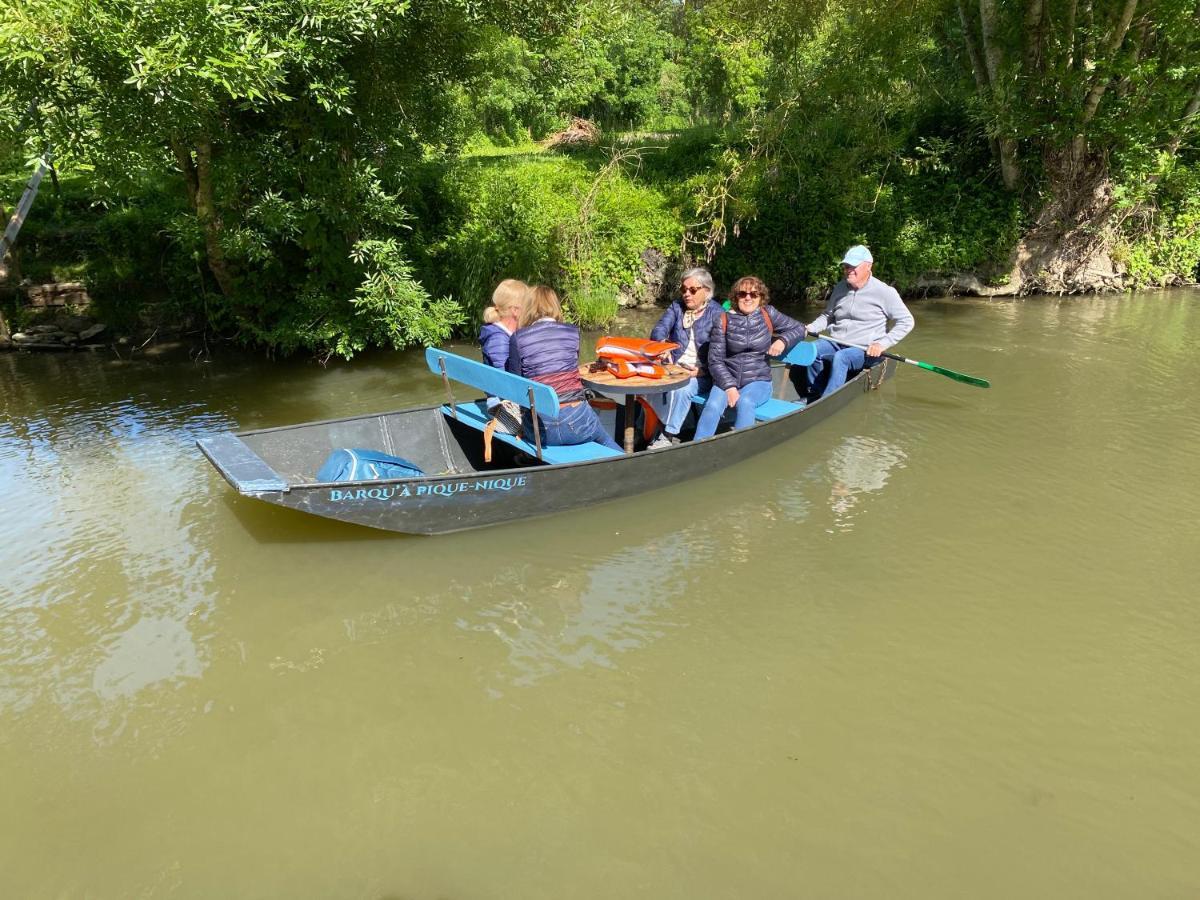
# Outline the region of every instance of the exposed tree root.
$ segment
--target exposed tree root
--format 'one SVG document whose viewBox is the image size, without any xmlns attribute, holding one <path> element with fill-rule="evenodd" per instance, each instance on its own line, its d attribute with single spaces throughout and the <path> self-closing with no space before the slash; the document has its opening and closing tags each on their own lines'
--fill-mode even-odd
<svg viewBox="0 0 1200 900">
<path fill-rule="evenodd" d="M 1058 178 L 1051 180 L 1050 197 L 1030 230 L 1013 251 L 1005 268 L 985 280 L 973 274 L 956 274 L 919 279 L 914 288 L 929 293 L 966 294 L 987 297 L 1019 296 L 1037 293 L 1073 294 L 1124 290 L 1129 286 L 1124 267 L 1113 258 L 1120 226 L 1131 211 L 1117 208 L 1113 192 L 1113 184 L 1101 159 L 1082 167 L 1057 166 Z"/>
</svg>

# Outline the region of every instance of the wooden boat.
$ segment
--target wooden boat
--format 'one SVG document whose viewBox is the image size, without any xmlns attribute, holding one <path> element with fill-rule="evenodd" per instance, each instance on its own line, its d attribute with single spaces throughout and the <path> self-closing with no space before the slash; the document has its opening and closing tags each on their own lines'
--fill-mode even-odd
<svg viewBox="0 0 1200 900">
<path fill-rule="evenodd" d="M 793 402 L 780 414 L 742 430 L 724 429 L 709 439 L 624 455 L 608 450 L 595 458 L 560 462 L 539 461 L 510 443 L 496 443 L 491 463 L 485 463 L 478 415 L 467 415 L 483 401 L 431 406 L 206 437 L 197 442 L 205 456 L 240 494 L 310 514 L 379 529 L 416 534 L 440 534 L 562 512 L 669 486 L 737 463 L 791 439 L 825 419 L 894 374 L 896 362 L 887 360 L 859 374 L 834 394 L 805 406 Z M 344 483 L 317 482 L 314 475 L 334 449 L 368 447 L 410 460 L 426 474 L 417 477 Z M 797 400 L 794 390 L 780 368 L 775 379 L 774 400 Z M 454 355 L 432 349 L 428 353 L 432 370 Z"/>
</svg>

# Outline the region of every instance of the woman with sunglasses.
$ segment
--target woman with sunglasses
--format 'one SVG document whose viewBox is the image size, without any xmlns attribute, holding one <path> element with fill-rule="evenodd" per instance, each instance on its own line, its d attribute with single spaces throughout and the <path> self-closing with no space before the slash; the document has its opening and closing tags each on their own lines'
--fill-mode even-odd
<svg viewBox="0 0 1200 900">
<path fill-rule="evenodd" d="M 722 307 L 714 298 L 714 281 L 706 268 L 696 267 L 683 272 L 680 282 L 680 297 L 669 306 L 651 332 L 651 340 L 676 342 L 680 348 L 670 353 L 670 362 L 689 371 L 691 378 L 686 384 L 661 396 L 666 409 L 659 413 L 663 420 L 663 432 L 648 448 L 657 449 L 678 443 L 680 430 L 692 406 L 693 397 L 707 394 L 713 385 L 707 369 L 708 348 L 711 330 L 721 321 Z"/>
<path fill-rule="evenodd" d="M 733 306 L 712 329 L 709 346 L 708 365 L 713 382 L 694 437 L 697 441 L 714 435 L 726 407 L 735 407 L 734 429 L 742 429 L 754 424 L 756 407 L 770 399 L 772 386 L 769 356 L 781 356 L 806 337 L 805 325 L 769 306 L 769 290 L 759 278 L 749 275 L 738 280 L 732 290 Z"/>
</svg>

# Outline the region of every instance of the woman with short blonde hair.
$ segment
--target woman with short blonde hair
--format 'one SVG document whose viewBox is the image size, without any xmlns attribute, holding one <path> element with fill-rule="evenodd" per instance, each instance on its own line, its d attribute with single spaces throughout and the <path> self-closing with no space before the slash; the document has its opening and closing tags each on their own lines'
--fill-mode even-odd
<svg viewBox="0 0 1200 900">
<path fill-rule="evenodd" d="M 563 319 L 562 309 L 556 291 L 544 285 L 536 285 L 528 289 L 520 318 L 520 327 L 524 328 L 544 319 L 549 319 L 555 322 L 562 323 Z"/>
<path fill-rule="evenodd" d="M 479 339 L 483 360 L 487 365 L 504 370 L 508 359 L 511 338 L 517 329 L 525 298 L 529 288 L 523 281 L 509 278 L 501 281 L 493 291 L 491 305 L 485 308 L 483 314 L 484 324 L 480 330 Z M 487 410 L 499 423 L 500 429 L 509 434 L 517 434 L 520 430 L 520 407 L 513 402 L 489 396 L 486 401 Z"/>
<path fill-rule="evenodd" d="M 516 329 L 515 323 L 519 318 L 524 299 L 529 289 L 525 282 L 510 278 L 502 280 L 493 291 L 490 305 L 484 309 L 483 316 L 485 324 L 494 324 L 511 319 L 514 324 L 509 333 Z"/>
</svg>

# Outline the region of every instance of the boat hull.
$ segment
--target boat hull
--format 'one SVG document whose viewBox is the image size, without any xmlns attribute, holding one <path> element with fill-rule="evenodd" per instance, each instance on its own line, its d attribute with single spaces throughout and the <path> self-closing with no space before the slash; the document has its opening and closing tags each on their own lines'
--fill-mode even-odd
<svg viewBox="0 0 1200 900">
<path fill-rule="evenodd" d="M 565 465 L 532 465 L 486 468 L 474 450 L 480 435 L 450 421 L 437 407 L 227 435 L 241 443 L 233 453 L 208 439 L 198 442 L 205 455 L 240 493 L 269 503 L 326 518 L 394 532 L 433 535 L 539 517 L 627 497 L 676 484 L 740 462 L 794 438 L 824 420 L 894 374 L 896 364 L 890 360 L 855 377 L 836 393 L 796 412 L 698 442 L 686 442 L 670 448 Z M 302 483 L 297 476 L 278 473 L 316 471 L 320 461 L 332 448 L 367 445 L 426 461 L 440 451 L 447 462 L 446 473 L 401 480 L 338 484 Z M 397 447 L 402 434 L 409 443 Z"/>
</svg>

